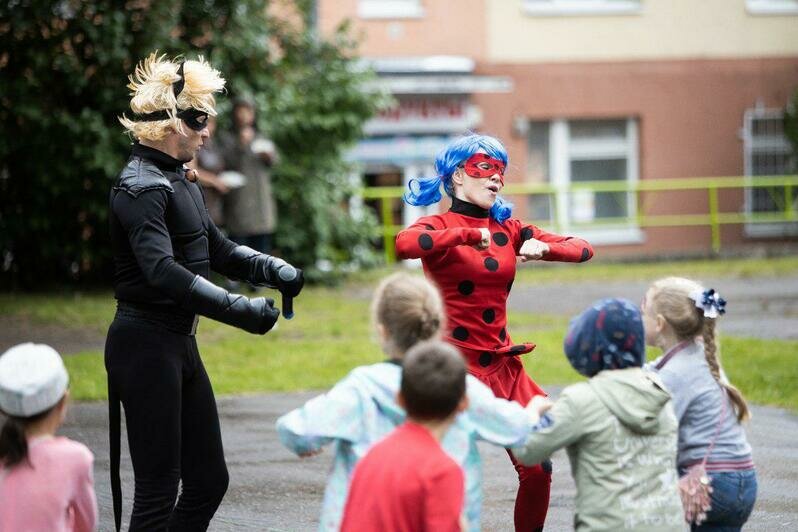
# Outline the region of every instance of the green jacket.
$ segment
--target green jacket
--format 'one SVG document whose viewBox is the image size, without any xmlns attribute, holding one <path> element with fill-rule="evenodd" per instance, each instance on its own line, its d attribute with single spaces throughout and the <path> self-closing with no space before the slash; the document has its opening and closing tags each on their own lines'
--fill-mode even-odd
<svg viewBox="0 0 798 532">
<path fill-rule="evenodd" d="M 531 434 L 523 447 L 513 449 L 515 456 L 525 464 L 537 464 L 559 449 L 566 446 L 577 490 L 574 524 L 576 530 L 608 530 L 673 531 L 686 529 L 678 490 L 676 464 L 677 440 L 677 424 L 670 401 L 670 396 L 657 375 L 640 368 L 602 371 L 587 382 L 566 387 L 548 414 L 551 423 Z"/>
</svg>

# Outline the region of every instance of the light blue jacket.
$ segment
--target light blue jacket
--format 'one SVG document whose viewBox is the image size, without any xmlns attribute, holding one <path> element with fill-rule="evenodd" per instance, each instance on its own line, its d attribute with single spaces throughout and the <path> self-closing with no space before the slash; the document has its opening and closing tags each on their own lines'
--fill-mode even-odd
<svg viewBox="0 0 798 532">
<path fill-rule="evenodd" d="M 401 366 L 385 362 L 354 369 L 327 393 L 309 400 L 303 407 L 293 410 L 277 420 L 277 430 L 282 443 L 293 452 L 300 454 L 318 450 L 330 443 L 334 444 L 334 459 L 325 492 L 319 530 L 330 531 L 339 529 L 352 472 L 356 464 L 372 446 L 404 421 L 405 414 L 396 401 L 401 379 Z M 466 486 L 464 512 L 469 523 L 469 530 L 478 531 L 479 527 L 482 498 L 481 487 L 482 478 L 481 461 L 476 442 L 482 440 L 504 447 L 519 445 L 525 441 L 532 428 L 532 420 L 520 404 L 495 397 L 491 389 L 469 374 L 467 381 L 468 410 L 458 417 L 442 441 L 442 447 L 464 469 Z"/>
</svg>

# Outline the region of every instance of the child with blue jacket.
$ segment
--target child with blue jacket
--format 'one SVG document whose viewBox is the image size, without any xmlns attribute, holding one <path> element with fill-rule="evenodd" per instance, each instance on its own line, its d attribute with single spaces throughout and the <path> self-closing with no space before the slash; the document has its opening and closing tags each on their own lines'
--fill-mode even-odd
<svg viewBox="0 0 798 532">
<path fill-rule="evenodd" d="M 335 456 L 325 492 L 319 530 L 339 530 L 352 473 L 356 464 L 374 444 L 386 436 L 405 420 L 406 413 L 397 402 L 397 394 L 400 388 L 402 359 L 407 351 L 420 341 L 437 338 L 445 319 L 442 301 L 436 289 L 425 278 L 399 273 L 386 278 L 377 289 L 372 307 L 374 324 L 386 361 L 356 368 L 330 390 L 278 419 L 277 430 L 283 445 L 302 457 L 319 453 L 325 445 L 333 444 Z M 477 379 L 468 375 L 466 389 L 469 407 L 456 420 L 442 441 L 443 450 L 464 469 L 465 477 L 465 493 L 464 514 L 470 530 L 479 530 L 481 503 L 481 461 L 477 446 L 478 439 L 503 447 L 509 447 L 523 443 L 533 427 L 533 418 L 520 404 L 495 397 L 492 391 Z"/>
</svg>

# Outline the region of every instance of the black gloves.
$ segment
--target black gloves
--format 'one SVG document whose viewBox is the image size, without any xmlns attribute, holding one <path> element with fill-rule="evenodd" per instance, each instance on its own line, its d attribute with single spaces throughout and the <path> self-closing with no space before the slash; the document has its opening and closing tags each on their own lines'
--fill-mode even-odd
<svg viewBox="0 0 798 532">
<path fill-rule="evenodd" d="M 300 268 L 295 268 L 289 264 L 284 262 L 276 269 L 276 288 L 282 293 L 284 297 L 288 297 L 292 298 L 297 296 L 303 288 L 304 280 L 303 272 Z"/>
<path fill-rule="evenodd" d="M 183 307 L 190 311 L 242 329 L 254 334 L 265 334 L 274 326 L 280 314 L 279 309 L 275 308 L 273 299 L 260 297 L 250 299 L 244 296 L 230 293 L 197 274 L 189 288 Z"/>
<path fill-rule="evenodd" d="M 281 258 L 261 253 L 246 246 L 236 246 L 230 254 L 228 261 L 231 269 L 226 273 L 235 278 L 254 284 L 278 289 L 285 297 L 296 297 L 300 292 L 304 283 L 304 278 L 301 270 L 293 267 Z"/>
<path fill-rule="evenodd" d="M 302 290 L 304 283 L 304 278 L 302 270 L 294 267 L 280 258 L 261 253 L 246 246 L 236 246 L 229 253 L 223 263 L 224 267 L 221 271 L 230 277 L 240 279 L 255 285 L 265 286 L 279 290 L 283 297 L 283 316 L 287 319 L 293 318 L 293 300 Z"/>
</svg>

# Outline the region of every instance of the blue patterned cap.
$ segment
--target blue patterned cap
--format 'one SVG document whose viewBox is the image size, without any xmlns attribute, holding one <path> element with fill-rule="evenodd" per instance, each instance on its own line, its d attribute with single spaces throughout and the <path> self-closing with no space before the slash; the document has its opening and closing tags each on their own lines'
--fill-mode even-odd
<svg viewBox="0 0 798 532">
<path fill-rule="evenodd" d="M 606 369 L 619 369 L 642 366 L 645 359 L 644 331 L 640 311 L 634 304 L 624 299 L 610 298 L 598 301 L 571 320 L 564 344 L 564 351 L 574 369 L 584 376 L 591 377 Z"/>
</svg>

